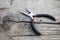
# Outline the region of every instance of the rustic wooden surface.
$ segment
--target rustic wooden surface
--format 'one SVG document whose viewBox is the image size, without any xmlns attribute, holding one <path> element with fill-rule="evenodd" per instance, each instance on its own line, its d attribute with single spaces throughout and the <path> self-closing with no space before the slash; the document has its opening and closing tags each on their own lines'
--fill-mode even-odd
<svg viewBox="0 0 60 40">
<path fill-rule="evenodd" d="M 15 23 L 9 22 L 11 23 L 6 23 L 12 27 L 8 30 L 6 30 L 0 29 L 0 33 L 1 37 L 0 35 L 0 40 L 60 40 L 60 25 L 56 25 L 46 24 L 36 24 L 36 28 L 43 34 L 40 36 L 19 36 L 22 35 L 34 35 L 34 34 L 29 28 L 28 29 L 29 25 L 28 23 Z M 59 3 L 60 5 L 60 0 L 14 0 L 13 5 L 11 5 L 11 8 L 3 10 L 0 10 L 0 15 L 1 19 L 0 19 L 2 22 L 1 18 L 2 19 L 4 15 L 9 14 L 7 13 L 19 14 L 20 11 L 26 12 L 25 9 L 26 8 L 30 9 L 30 11 L 36 14 L 40 13 L 40 14 L 44 13 L 42 14 L 49 14 L 55 17 L 57 22 L 59 22 L 60 20 L 60 8 Z M 22 16 L 21 13 L 19 17 L 22 18 L 19 20 L 27 20 L 27 18 L 29 22 L 30 19 L 28 17 Z M 51 21 L 49 19 L 41 18 L 42 21 Z M 34 21 L 39 21 L 41 19 L 36 18 L 36 20 Z M 0 23 L 2 23 L 1 21 Z M 39 20 L 37 20 L 37 19 L 38 19 Z M 12 24 L 12 25 L 11 26 L 11 24 Z M 28 25 L 25 25 L 26 24 Z"/>
</svg>

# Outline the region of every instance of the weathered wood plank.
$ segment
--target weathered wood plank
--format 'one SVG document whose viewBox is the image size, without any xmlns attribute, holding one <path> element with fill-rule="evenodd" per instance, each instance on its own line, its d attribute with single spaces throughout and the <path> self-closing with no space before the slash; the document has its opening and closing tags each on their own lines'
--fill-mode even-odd
<svg viewBox="0 0 60 40">
<path fill-rule="evenodd" d="M 0 29 L 0 32 L 3 31 L 3 33 L 2 34 L 0 34 L 1 36 L 0 36 L 1 37 L 0 39 L 2 40 L 5 40 L 6 39 L 6 40 L 9 40 L 9 38 L 7 36 L 4 35 L 8 35 L 13 38 L 12 39 L 14 39 L 14 40 L 60 40 L 60 25 L 51 25 L 51 24 L 35 24 L 38 31 L 39 30 L 42 34 L 41 36 L 20 36 L 20 35 L 34 35 L 34 33 L 28 27 L 30 27 L 30 25 L 28 23 L 12 23 L 10 22 L 10 23 L 7 23 L 9 26 L 11 26 L 9 30 L 2 30 L 2 29 Z M 18 14 L 19 15 L 18 13 L 21 11 L 23 12 L 26 12 L 26 10 L 24 8 L 27 8 L 30 9 L 31 12 L 35 13 L 35 14 L 49 14 L 53 16 L 56 18 L 56 20 L 58 22 L 60 21 L 60 1 L 59 0 L 14 0 L 13 4 L 10 9 L 6 9 L 6 10 L 0 10 L 0 16 L 3 18 L 2 15 L 4 16 L 4 14 L 6 14 L 6 13 L 13 13 L 13 14 Z M 48 19 L 44 18 L 43 19 L 41 18 L 39 19 L 39 18 L 36 18 L 36 20 L 35 21 L 40 21 L 41 19 L 42 21 L 48 21 L 49 22 L 50 21 L 50 22 L 54 22 Z M 27 19 L 30 20 L 29 18 L 21 15 L 19 16 L 21 18 L 20 20 L 24 20 L 25 22 Z M 25 24 L 27 24 L 26 26 Z M 5 33 L 5 34 L 3 34 L 3 33 Z M 4 37 L 7 37 L 7 38 Z M 3 13 L 5 13 L 3 14 Z M 13 24 L 11 25 L 11 24 Z M 14 19 L 15 20 L 15 19 Z M 5 31 L 5 32 L 4 32 Z"/>
<path fill-rule="evenodd" d="M 58 35 L 50 35 L 48 36 L 25 36 L 13 37 L 14 40 L 60 40 L 60 36 Z"/>
</svg>

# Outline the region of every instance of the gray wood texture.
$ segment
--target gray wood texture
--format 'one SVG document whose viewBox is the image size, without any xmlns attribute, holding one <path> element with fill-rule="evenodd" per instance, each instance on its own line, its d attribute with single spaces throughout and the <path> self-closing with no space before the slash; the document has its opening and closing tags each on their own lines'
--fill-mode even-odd
<svg viewBox="0 0 60 40">
<path fill-rule="evenodd" d="M 43 34 L 40 36 L 20 36 L 23 35 L 34 35 L 34 34 L 29 27 L 30 27 L 29 23 L 16 23 L 12 22 L 8 23 L 10 22 L 5 23 L 9 25 L 10 26 L 7 26 L 11 28 L 9 30 L 5 30 L 1 28 L 0 29 L 1 37 L 0 35 L 0 40 L 10 40 L 8 39 L 12 40 L 60 40 L 60 25 L 56 25 L 46 24 L 34 24 L 37 26 L 35 26 L 37 29 L 38 30 Z M 30 19 L 28 17 L 24 16 L 21 15 L 20 12 L 25 12 L 26 14 L 26 12 L 25 8 L 30 9 L 30 11 L 36 14 L 49 14 L 55 17 L 56 18 L 56 22 L 60 22 L 60 0 L 14 0 L 13 3 L 10 8 L 6 9 L 0 10 L 0 22 L 2 25 L 2 19 L 5 15 L 12 14 L 16 14 L 17 17 L 19 14 L 20 20 L 24 20 L 25 22 L 25 20 L 29 21 Z M 35 21 L 39 21 L 42 20 L 43 21 L 47 21 L 45 22 L 49 21 L 54 22 L 50 20 L 45 18 L 35 18 L 34 22 Z M 11 17 L 12 19 L 17 20 L 17 18 L 16 17 L 12 15 L 14 17 Z M 5 26 L 6 28 L 8 27 L 6 26 Z M 1 25 L 0 27 L 2 27 Z M 26 24 L 28 25 L 25 25 Z M 5 39 L 5 37 L 6 37 L 6 38 Z M 13 39 L 11 39 L 11 38 L 12 38 Z"/>
</svg>

